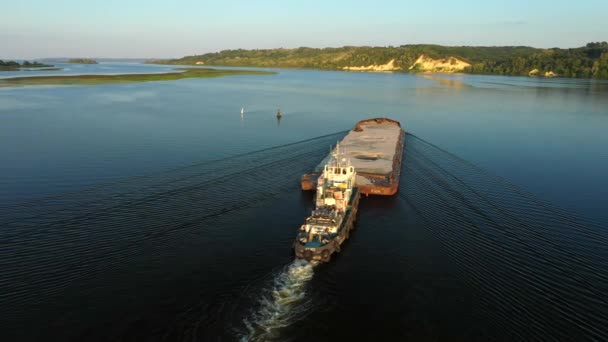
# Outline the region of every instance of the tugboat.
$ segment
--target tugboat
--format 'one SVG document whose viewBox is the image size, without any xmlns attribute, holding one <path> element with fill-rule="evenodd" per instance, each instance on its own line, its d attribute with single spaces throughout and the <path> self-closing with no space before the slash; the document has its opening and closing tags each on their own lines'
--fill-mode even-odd
<svg viewBox="0 0 608 342">
<path fill-rule="evenodd" d="M 354 227 L 360 196 L 359 188 L 355 185 L 356 173 L 351 161 L 342 154 L 338 144 L 330 157 L 317 181 L 317 188 L 315 202 L 315 208 L 298 231 L 297 237 L 293 244 L 296 258 L 326 262 L 330 261 L 332 255 L 340 251 L 340 246 L 349 236 L 351 231 Z"/>
</svg>

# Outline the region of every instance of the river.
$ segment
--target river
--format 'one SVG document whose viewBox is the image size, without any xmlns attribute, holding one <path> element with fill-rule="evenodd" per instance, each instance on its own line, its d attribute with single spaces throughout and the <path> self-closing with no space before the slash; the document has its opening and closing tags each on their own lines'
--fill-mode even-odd
<svg viewBox="0 0 608 342">
<path fill-rule="evenodd" d="M 62 340 L 330 340 L 342 339 L 483 340 L 607 338 L 605 293 L 608 284 L 602 274 L 608 261 L 607 242 L 608 147 L 608 83 L 590 80 L 464 75 L 377 74 L 304 70 L 278 70 L 278 74 L 97 86 L 43 86 L 0 89 L 0 204 L 3 213 L 0 314 L 3 334 L 12 339 L 35 340 L 50 335 Z M 408 133 L 400 196 L 362 200 L 358 227 L 338 258 L 326 265 L 295 264 L 289 247 L 295 232 L 312 206 L 312 197 L 298 190 L 299 175 L 310 169 L 357 120 L 384 115 L 400 121 Z M 162 72 L 171 67 L 123 63 L 103 63 L 95 65 L 60 65 L 67 69 L 43 74 Z M 274 114 L 280 107 L 284 115 L 279 122 Z"/>
</svg>

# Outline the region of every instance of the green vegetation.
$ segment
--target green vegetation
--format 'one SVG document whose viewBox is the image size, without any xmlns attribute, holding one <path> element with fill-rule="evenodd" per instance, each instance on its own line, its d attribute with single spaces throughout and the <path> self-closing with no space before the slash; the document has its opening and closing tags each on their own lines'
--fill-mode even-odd
<svg viewBox="0 0 608 342">
<path fill-rule="evenodd" d="M 72 58 L 67 61 L 67 63 L 78 64 L 98 64 L 98 62 L 97 61 L 93 59 L 81 58 Z"/>
<path fill-rule="evenodd" d="M 538 76 L 551 72 L 563 77 L 571 77 L 608 79 L 608 42 L 596 42 L 579 48 L 565 49 L 554 48 L 543 49 L 521 46 L 489 47 L 422 45 L 404 45 L 397 47 L 357 47 L 349 46 L 338 48 L 325 48 L 321 49 L 304 47 L 294 49 L 230 50 L 185 57 L 177 59 L 152 61 L 148 63 L 187 65 L 193 65 L 200 61 L 210 65 L 301 68 L 330 69 L 341 69 L 348 66 L 362 66 L 374 64 L 384 64 L 393 59 L 396 67 L 407 72 L 421 54 L 436 59 L 454 57 L 472 64 L 462 72 L 467 73 L 509 75 L 527 75 L 536 68 Z"/>
<path fill-rule="evenodd" d="M 36 71 L 54 71 L 63 70 L 64 68 L 59 67 L 55 67 L 49 66 L 51 67 L 46 67 L 35 70 Z M 26 70 L 21 69 L 24 71 L 28 71 L 30 69 Z M 30 71 L 34 71 L 33 69 Z"/>
<path fill-rule="evenodd" d="M 52 67 L 52 65 L 49 65 L 37 62 L 33 62 L 25 61 L 21 64 L 17 62 L 13 61 L 4 61 L 0 60 L 0 71 L 17 71 L 21 69 L 22 68 L 43 68 Z"/>
<path fill-rule="evenodd" d="M 188 78 L 205 78 L 226 76 L 239 75 L 258 75 L 275 74 L 274 72 L 270 72 L 246 70 L 225 70 L 205 68 L 181 68 L 178 72 L 151 74 L 133 74 L 111 75 L 76 75 L 66 76 L 60 75 L 48 76 L 20 77 L 0 79 L 0 86 L 15 86 L 38 85 L 92 85 L 116 83 L 149 82 L 152 81 L 161 81 L 178 80 Z"/>
<path fill-rule="evenodd" d="M 538 70 L 537 74 L 542 75 L 546 73 L 552 72 L 561 77 L 588 78 L 608 79 L 608 43 L 604 42 L 600 43 L 589 43 L 584 47 L 572 49 L 563 49 L 555 48 L 538 50 L 528 55 L 514 56 L 501 60 L 489 60 L 476 62 L 465 72 L 494 74 L 505 75 L 527 75 L 534 70 Z"/>
</svg>

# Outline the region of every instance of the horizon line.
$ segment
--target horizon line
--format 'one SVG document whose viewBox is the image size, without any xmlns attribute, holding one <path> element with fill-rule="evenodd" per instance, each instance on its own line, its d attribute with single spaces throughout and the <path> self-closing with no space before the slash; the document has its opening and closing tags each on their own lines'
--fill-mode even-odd
<svg viewBox="0 0 608 342">
<path fill-rule="evenodd" d="M 287 47 L 257 48 L 228 48 L 219 50 L 183 55 L 175 57 L 102 57 L 98 56 L 94 57 L 71 56 L 59 57 L 37 57 L 33 58 L 11 57 L 0 57 L 0 60 L 24 60 L 22 61 L 49 59 L 91 58 L 96 59 L 133 59 L 156 60 L 179 58 L 189 56 L 194 56 L 212 53 L 218 53 L 222 51 L 227 51 L 242 50 L 246 51 L 257 50 L 279 50 L 277 49 L 292 50 L 302 48 L 318 49 L 358 47 L 381 48 L 394 48 L 412 46 L 425 45 L 449 47 L 466 47 L 481 48 L 488 47 L 492 48 L 509 47 L 520 47 L 549 50 L 550 49 L 573 49 L 585 47 L 590 41 L 582 45 L 571 47 L 536 47 L 528 45 L 448 45 L 432 43 L 414 43 L 395 45 L 391 44 L 387 45 L 353 45 L 331 46 L 317 47 L 307 46 Z M 600 43 L 606 41 L 597 41 Z"/>
</svg>

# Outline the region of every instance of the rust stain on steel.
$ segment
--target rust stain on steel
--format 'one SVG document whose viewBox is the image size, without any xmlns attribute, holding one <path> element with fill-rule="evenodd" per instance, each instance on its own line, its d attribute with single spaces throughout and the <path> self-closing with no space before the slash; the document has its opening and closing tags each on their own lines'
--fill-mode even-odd
<svg viewBox="0 0 608 342">
<path fill-rule="evenodd" d="M 360 168 L 357 174 L 358 186 L 362 194 L 369 195 L 381 195 L 390 196 L 397 193 L 400 179 L 401 167 L 404 143 L 405 132 L 400 128 L 398 138 L 394 150 L 390 173 L 374 173 L 372 168 Z M 353 132 L 365 132 L 365 126 L 371 128 L 382 125 L 402 127 L 399 122 L 388 118 L 374 118 L 372 119 L 362 120 L 357 123 L 352 131 L 343 141 Z M 306 191 L 315 190 L 317 185 L 317 180 L 321 173 L 317 171 L 302 176 L 301 183 L 301 188 Z M 363 150 L 365 146 L 357 146 L 358 150 L 357 153 L 367 152 L 373 154 L 378 152 L 373 150 L 373 145 L 367 145 L 368 151 Z M 375 161 L 369 160 L 372 164 Z M 356 139 L 350 138 L 351 141 Z M 381 162 L 386 164 L 386 161 Z"/>
</svg>

